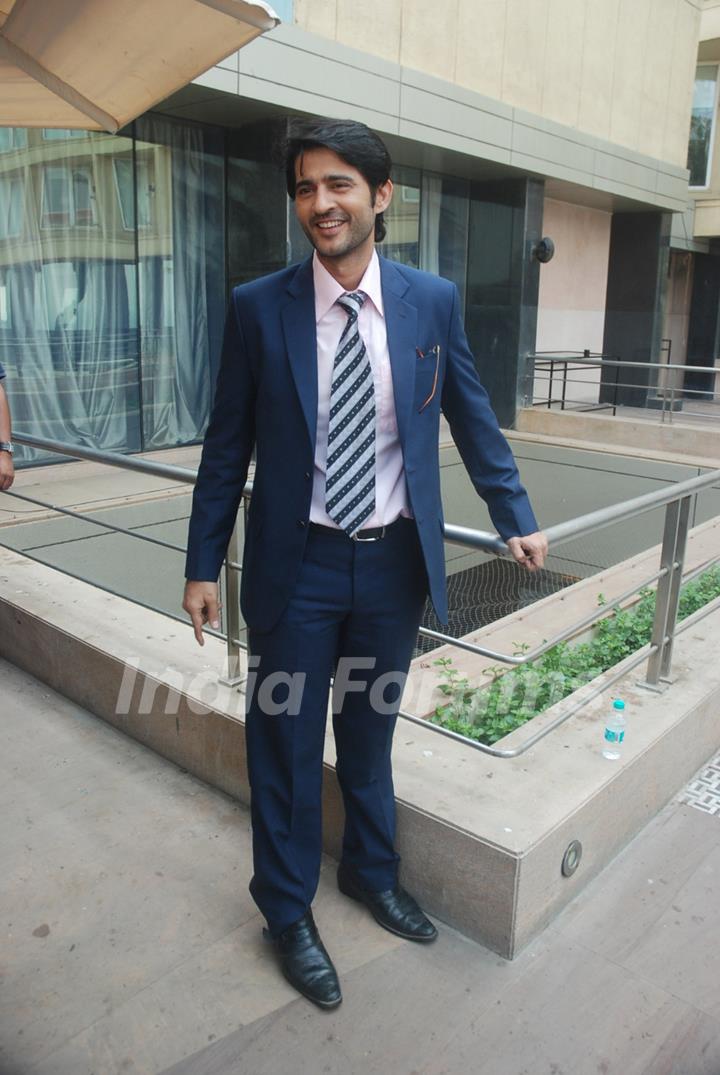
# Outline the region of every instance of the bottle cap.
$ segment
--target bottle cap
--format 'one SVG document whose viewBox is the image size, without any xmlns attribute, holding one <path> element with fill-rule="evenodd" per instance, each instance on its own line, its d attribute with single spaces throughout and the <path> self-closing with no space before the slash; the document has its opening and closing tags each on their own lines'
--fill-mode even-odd
<svg viewBox="0 0 720 1075">
<path fill-rule="evenodd" d="M 618 710 L 624 710 L 625 706 L 624 701 L 620 699 L 616 699 L 613 703 L 613 707 Z"/>
</svg>

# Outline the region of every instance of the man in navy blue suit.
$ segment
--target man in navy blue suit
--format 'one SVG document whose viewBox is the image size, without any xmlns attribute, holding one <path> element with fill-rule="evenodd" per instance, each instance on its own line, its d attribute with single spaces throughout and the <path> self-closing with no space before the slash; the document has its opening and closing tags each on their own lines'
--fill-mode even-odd
<svg viewBox="0 0 720 1075">
<path fill-rule="evenodd" d="M 470 476 L 516 561 L 532 571 L 541 567 L 547 551 L 511 454 L 478 378 L 462 326 L 457 289 L 450 282 L 378 257 L 373 244 L 385 236 L 383 214 L 392 200 L 391 161 L 383 142 L 363 124 L 350 121 L 297 121 L 290 125 L 286 159 L 288 193 L 315 254 L 305 262 L 233 290 L 213 411 L 205 440 L 190 521 L 184 604 L 201 645 L 203 623 L 218 627 L 217 581 L 254 449 L 257 461 L 244 550 L 241 601 L 257 680 L 247 699 L 246 737 L 252 813 L 254 869 L 250 890 L 267 923 L 284 975 L 300 992 L 322 1008 L 334 1008 L 342 999 L 337 974 L 317 931 L 311 909 L 320 870 L 322 757 L 330 680 L 338 778 L 347 815 L 337 884 L 343 893 L 365 904 L 380 925 L 401 937 L 426 943 L 438 931 L 398 881 L 391 755 L 393 731 L 427 593 L 441 621 L 448 622 L 439 459 L 439 415 L 444 412 Z"/>
</svg>

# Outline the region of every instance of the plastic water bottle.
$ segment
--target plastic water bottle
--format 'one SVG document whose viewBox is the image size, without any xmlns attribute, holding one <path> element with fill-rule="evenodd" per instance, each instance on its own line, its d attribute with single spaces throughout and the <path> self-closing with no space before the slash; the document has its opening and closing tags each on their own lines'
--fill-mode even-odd
<svg viewBox="0 0 720 1075">
<path fill-rule="evenodd" d="M 625 707 L 624 700 L 616 699 L 613 703 L 612 710 L 604 728 L 604 743 L 602 753 L 604 757 L 610 760 L 616 760 L 620 758 L 621 750 L 625 735 L 626 721 L 624 713 Z"/>
</svg>

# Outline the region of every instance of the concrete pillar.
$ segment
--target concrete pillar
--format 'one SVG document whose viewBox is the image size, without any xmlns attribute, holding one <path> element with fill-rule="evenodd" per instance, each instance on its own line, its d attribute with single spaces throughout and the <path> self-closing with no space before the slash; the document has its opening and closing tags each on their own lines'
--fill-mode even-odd
<svg viewBox="0 0 720 1075">
<path fill-rule="evenodd" d="M 471 191 L 467 283 L 466 329 L 480 375 L 502 426 L 512 428 L 518 408 L 532 389 L 532 365 L 525 356 L 534 351 L 537 322 L 539 265 L 531 250 L 541 236 L 544 190 L 543 181 L 527 178 L 499 180 L 473 183 Z"/>
<path fill-rule="evenodd" d="M 659 360 L 669 253 L 670 217 L 668 213 L 619 212 L 612 216 L 603 351 L 605 355 L 629 361 L 645 363 Z M 644 407 L 648 398 L 648 389 L 653 390 L 657 382 L 656 374 L 648 369 L 620 369 L 619 381 L 632 386 L 618 389 L 618 402 L 633 406 Z M 613 399 L 616 367 L 609 367 L 603 372 L 601 399 L 608 401 Z"/>
<path fill-rule="evenodd" d="M 713 368 L 718 351 L 718 339 L 720 328 L 720 257 L 710 254 L 694 254 L 694 271 L 688 335 L 687 365 Z M 714 390 L 714 375 L 700 373 L 686 373 L 685 378 L 685 397 L 713 399 Z"/>
</svg>

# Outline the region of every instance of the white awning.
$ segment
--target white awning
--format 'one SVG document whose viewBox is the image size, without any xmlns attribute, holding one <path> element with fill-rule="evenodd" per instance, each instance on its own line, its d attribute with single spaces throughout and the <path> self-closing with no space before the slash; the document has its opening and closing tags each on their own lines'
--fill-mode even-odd
<svg viewBox="0 0 720 1075">
<path fill-rule="evenodd" d="M 116 131 L 232 53 L 280 22 L 276 14 L 266 3 L 240 0 L 0 0 L 0 126 L 71 128 Z"/>
</svg>

